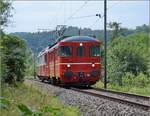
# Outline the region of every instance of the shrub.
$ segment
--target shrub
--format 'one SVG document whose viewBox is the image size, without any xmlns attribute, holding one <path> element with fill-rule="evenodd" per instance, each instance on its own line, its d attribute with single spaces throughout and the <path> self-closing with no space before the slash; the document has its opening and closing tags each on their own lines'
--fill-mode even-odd
<svg viewBox="0 0 150 116">
<path fill-rule="evenodd" d="M 123 76 L 123 85 L 126 86 L 131 86 L 135 83 L 134 82 L 135 75 L 134 75 L 131 73 L 128 72 L 124 74 L 126 75 Z"/>
<path fill-rule="evenodd" d="M 1 45 L 0 47 L 2 58 L 1 56 L 1 61 L 3 68 L 2 66 L 2 71 L 1 76 L 3 81 L 10 84 L 15 84 L 16 81 L 23 81 L 23 78 L 25 74 L 25 70 L 26 56 L 26 46 L 25 42 L 21 39 L 17 37 L 9 35 L 6 35 L 2 36 L 2 37 L 0 41 Z"/>
<path fill-rule="evenodd" d="M 148 75 L 148 36 L 145 34 L 139 33 L 141 34 L 137 34 L 130 36 L 124 37 L 120 37 L 115 39 L 109 44 L 108 49 L 108 74 L 110 82 L 115 83 L 119 83 L 117 84 L 122 85 L 123 78 L 122 78 L 125 74 L 126 72 L 130 72 L 134 75 L 136 76 L 141 72 L 144 74 Z"/>
<path fill-rule="evenodd" d="M 147 75 L 146 75 L 142 73 L 141 73 L 137 76 L 136 77 L 134 80 L 135 86 L 139 87 L 143 87 L 148 86 L 149 81 Z"/>
</svg>

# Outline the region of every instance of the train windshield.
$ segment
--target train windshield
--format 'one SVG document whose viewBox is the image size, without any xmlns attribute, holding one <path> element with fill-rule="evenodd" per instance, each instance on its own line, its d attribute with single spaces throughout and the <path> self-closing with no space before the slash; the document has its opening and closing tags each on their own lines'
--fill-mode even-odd
<svg viewBox="0 0 150 116">
<path fill-rule="evenodd" d="M 60 54 L 59 52 L 60 56 L 64 57 L 68 57 L 72 56 L 72 47 L 70 46 L 61 46 L 60 49 Z"/>
<path fill-rule="evenodd" d="M 85 51 L 83 46 L 79 46 L 77 49 L 77 56 L 81 57 L 84 56 L 84 51 Z"/>
<path fill-rule="evenodd" d="M 100 46 L 91 46 L 90 51 L 90 56 L 100 56 Z"/>
</svg>

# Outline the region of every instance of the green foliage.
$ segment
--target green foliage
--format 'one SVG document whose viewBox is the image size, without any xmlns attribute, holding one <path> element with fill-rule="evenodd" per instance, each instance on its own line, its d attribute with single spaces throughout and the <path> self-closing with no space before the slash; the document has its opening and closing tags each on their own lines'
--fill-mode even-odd
<svg viewBox="0 0 150 116">
<path fill-rule="evenodd" d="M 104 83 L 102 81 L 98 81 L 94 86 L 98 88 L 103 88 L 104 87 Z"/>
<path fill-rule="evenodd" d="M 28 106 L 24 104 L 20 104 L 17 106 L 20 111 L 22 116 L 42 116 L 42 113 L 34 111 Z"/>
<path fill-rule="evenodd" d="M 1 61 L 2 65 L 1 76 L 3 81 L 4 79 L 4 82 L 11 84 L 15 84 L 16 81 L 23 81 L 23 78 L 25 74 L 25 70 L 26 56 L 26 46 L 25 42 L 21 39 L 17 37 L 9 35 L 6 35 L 2 36 L 2 37 L 0 41 L 1 45 L 1 55 L 2 53 Z"/>
<path fill-rule="evenodd" d="M 111 37 L 112 40 L 118 37 L 119 36 L 119 32 L 121 28 L 121 26 L 120 28 L 121 23 L 114 22 L 110 22 L 109 24 L 109 28 L 113 30 L 112 33 L 112 39 Z"/>
<path fill-rule="evenodd" d="M 124 86 L 129 86 L 140 87 L 138 88 L 143 87 L 144 87 L 148 86 L 149 82 L 149 80 L 148 76 L 142 73 L 140 73 L 136 76 L 131 73 L 128 72 L 124 74 L 126 75 L 123 76 L 123 82 Z"/>
<path fill-rule="evenodd" d="M 7 26 L 9 20 L 8 19 L 10 16 L 11 18 L 10 10 L 12 9 L 11 2 L 7 0 L 0 0 L 0 32 L 2 32 L 3 28 L 3 27 Z"/>
<path fill-rule="evenodd" d="M 12 33 L 12 34 L 22 38 L 26 40 L 27 44 L 31 49 L 34 53 L 38 53 L 44 48 L 49 45 L 51 45 L 57 40 L 57 36 L 55 31 L 50 31 L 48 32 L 38 32 L 32 33 L 24 32 L 20 32 Z M 147 25 L 143 25 L 145 26 L 139 26 L 134 30 L 133 30 L 126 28 L 122 28 L 118 27 L 118 32 L 117 30 L 118 35 L 116 36 L 115 35 L 113 36 L 117 37 L 120 35 L 125 37 L 133 34 L 139 33 L 143 32 L 142 33 L 148 34 L 149 26 Z M 82 29 L 81 30 L 81 35 L 85 35 L 86 36 L 91 35 L 95 35 L 98 39 L 103 41 L 104 35 L 103 36 L 104 31 L 102 30 L 92 30 L 89 28 L 84 28 Z M 68 26 L 64 34 L 66 36 L 77 36 L 80 28 L 71 26 Z M 114 30 L 108 30 L 108 34 L 107 37 L 108 43 L 110 42 L 112 41 L 110 41 L 113 35 L 113 31 Z M 120 24 L 119 25 L 120 27 Z"/>
<path fill-rule="evenodd" d="M 19 83 L 18 87 L 13 87 L 15 86 L 10 87 L 10 85 L 2 83 L 2 95 L 3 96 L 0 102 L 0 104 L 2 107 L 0 109 L 1 114 L 3 114 L 3 116 L 20 116 L 18 115 L 27 116 L 79 116 L 80 114 L 79 109 L 75 107 L 65 106 L 63 104 L 58 98 L 51 93 L 46 94 L 48 93 L 40 90 L 39 88 L 35 88 L 31 85 L 27 83 L 26 84 L 21 84 Z"/>
<path fill-rule="evenodd" d="M 133 87 L 128 90 L 128 92 L 132 93 L 136 93 L 137 94 L 150 96 L 150 88 L 149 90 L 150 86 L 147 86 L 145 87 L 140 88 L 142 87 Z"/>
<path fill-rule="evenodd" d="M 129 36 L 125 38 L 126 37 L 121 37 L 116 39 L 110 43 L 109 47 L 108 48 L 108 70 L 109 78 L 110 82 L 114 83 L 119 83 L 119 85 L 122 85 L 122 77 L 126 74 L 124 73 L 129 72 L 136 76 L 141 72 L 148 75 L 148 36 L 144 34 L 137 34 L 135 35 Z"/>
<path fill-rule="evenodd" d="M 143 27 L 137 27 L 136 31 L 138 32 L 138 33 L 130 35 L 126 37 L 124 37 L 122 36 L 115 39 L 109 44 L 108 48 L 108 52 L 107 56 L 108 60 L 108 88 L 110 89 L 114 89 L 120 91 L 128 92 L 132 92 L 145 95 L 150 95 L 150 91 L 148 90 L 149 86 L 149 81 L 150 81 L 148 77 L 150 76 L 150 72 L 149 53 L 148 54 L 149 46 L 149 38 L 146 30 L 148 29 L 146 25 L 141 26 Z M 98 82 L 95 86 L 99 88 L 103 88 L 103 84 L 102 82 Z"/>
<path fill-rule="evenodd" d="M 146 95 L 149 96 L 150 94 L 150 88 L 149 90 L 150 86 L 148 83 L 146 84 L 142 87 L 143 86 L 138 86 L 136 82 L 134 81 L 137 79 L 128 80 L 123 77 L 123 86 L 119 86 L 118 84 L 114 83 L 108 83 L 107 85 L 108 89 L 113 90 L 124 92 L 128 92 L 142 95 Z M 99 88 L 104 88 L 104 83 L 101 81 L 98 82 L 93 86 Z M 134 76 L 131 74 L 132 75 L 129 74 L 126 75 Z M 133 83 L 130 85 L 128 85 L 129 83 Z M 129 78 L 128 76 L 127 78 Z M 125 83 L 126 82 L 128 83 Z"/>
<path fill-rule="evenodd" d="M 126 72 L 123 77 L 123 85 L 129 86 L 129 87 L 133 85 L 134 83 L 135 74 L 134 76 L 132 73 Z"/>
<path fill-rule="evenodd" d="M 32 49 L 28 49 L 26 55 L 27 53 L 28 58 L 27 56 L 26 63 L 26 72 L 25 70 L 26 76 L 34 76 L 34 55 L 32 51 L 30 50 Z M 36 57 L 36 56 L 35 55 L 35 57 Z M 36 63 L 36 62 L 35 61 L 35 63 Z"/>
<path fill-rule="evenodd" d="M 2 97 L 0 99 L 0 109 L 8 109 L 9 105 L 10 105 L 10 101 Z"/>
<path fill-rule="evenodd" d="M 135 86 L 138 87 L 142 87 L 142 88 L 146 86 L 148 86 L 149 82 L 149 80 L 148 76 L 142 73 L 141 73 L 137 76 L 136 77 L 134 80 Z"/>
<path fill-rule="evenodd" d="M 56 42 L 57 38 L 56 32 L 55 31 L 52 31 L 48 32 L 40 32 L 32 33 L 20 32 L 12 33 L 12 34 L 25 39 L 26 40 L 28 45 L 34 53 L 38 53 L 44 48 L 49 45 L 51 45 Z M 85 28 L 81 29 L 81 35 L 87 35 L 85 36 L 91 35 L 95 35 L 98 39 L 102 40 L 103 36 L 103 31 L 101 30 L 92 30 L 88 28 Z M 65 30 L 64 36 L 77 36 L 78 34 L 79 29 L 80 28 L 76 27 L 69 26 L 68 28 L 67 26 L 66 32 Z"/>
<path fill-rule="evenodd" d="M 23 104 L 19 104 L 18 107 L 21 112 L 23 116 L 29 115 L 30 116 L 33 114 L 33 111 L 27 106 Z"/>
<path fill-rule="evenodd" d="M 145 24 L 141 26 L 137 26 L 135 31 L 137 32 L 135 33 L 144 33 L 148 34 L 150 31 L 150 29 L 148 25 Z"/>
<path fill-rule="evenodd" d="M 67 107 L 61 107 L 63 106 L 56 107 L 49 105 L 47 105 L 43 107 L 37 112 L 38 111 L 33 111 L 30 107 L 24 104 L 21 104 L 17 106 L 19 109 L 22 115 L 23 116 L 43 116 L 47 114 L 50 114 L 52 116 L 77 116 L 77 115 L 79 116 L 79 111 L 75 108 L 71 107 L 65 108 Z"/>
</svg>

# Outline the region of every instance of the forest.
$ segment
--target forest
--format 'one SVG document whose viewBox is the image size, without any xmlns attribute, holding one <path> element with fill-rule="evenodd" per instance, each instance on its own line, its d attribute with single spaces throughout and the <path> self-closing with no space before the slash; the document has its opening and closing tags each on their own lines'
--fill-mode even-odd
<svg viewBox="0 0 150 116">
<path fill-rule="evenodd" d="M 58 36 L 55 30 L 47 32 L 32 32 L 34 33 L 28 32 L 18 32 L 12 33 L 10 34 L 15 35 L 22 38 L 26 40 L 28 46 L 33 52 L 37 53 L 39 52 L 47 46 L 53 44 L 55 42 L 56 42 Z M 89 28 L 83 28 L 83 29 L 78 27 L 68 26 L 67 28 L 66 26 L 66 31 L 64 32 L 64 36 L 75 36 L 79 35 L 79 29 L 80 31 L 80 35 L 93 36 L 94 36 L 99 39 L 103 41 L 104 36 L 103 33 L 104 33 L 103 30 L 93 30 Z M 137 26 L 136 29 L 130 29 L 121 27 L 121 24 L 118 30 L 117 28 L 119 36 L 128 36 L 137 33 L 143 33 L 141 32 L 148 34 L 149 30 L 149 29 L 148 25 Z M 116 34 L 113 31 L 115 27 L 116 26 L 109 26 L 108 24 L 108 44 L 111 40 L 111 38 Z"/>
</svg>

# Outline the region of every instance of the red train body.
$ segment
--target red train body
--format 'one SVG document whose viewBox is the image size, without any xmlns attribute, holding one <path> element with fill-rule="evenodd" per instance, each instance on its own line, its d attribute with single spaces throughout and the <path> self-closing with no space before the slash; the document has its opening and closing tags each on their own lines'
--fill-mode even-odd
<svg viewBox="0 0 150 116">
<path fill-rule="evenodd" d="M 38 55 L 37 75 L 42 81 L 46 80 L 54 84 L 60 84 L 71 85 L 90 85 L 94 84 L 100 79 L 101 61 L 100 52 L 100 48 L 101 42 L 98 40 L 94 38 L 86 36 L 74 36 L 72 37 L 68 37 L 60 41 L 54 45 L 50 47 L 48 47 L 42 52 Z"/>
</svg>

